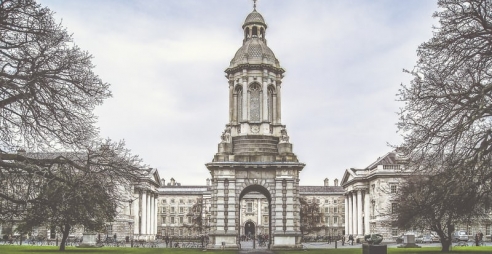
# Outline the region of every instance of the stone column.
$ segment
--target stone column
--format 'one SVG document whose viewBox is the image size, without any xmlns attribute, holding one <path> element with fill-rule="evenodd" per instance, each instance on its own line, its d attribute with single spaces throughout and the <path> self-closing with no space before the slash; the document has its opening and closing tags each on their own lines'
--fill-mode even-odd
<svg viewBox="0 0 492 254">
<path fill-rule="evenodd" d="M 158 193 L 156 193 L 155 196 L 155 203 L 157 208 L 156 210 L 155 217 L 154 230 L 155 228 L 154 233 L 157 234 L 158 226 L 157 228 L 158 214 Z"/>
<path fill-rule="evenodd" d="M 362 198 L 362 192 L 363 191 L 359 190 L 357 192 L 357 222 L 358 220 L 357 229 L 358 235 L 361 236 L 363 235 L 363 231 L 362 226 L 363 228 L 363 222 L 362 217 L 363 219 L 362 206 L 363 205 Z"/>
<path fill-rule="evenodd" d="M 354 192 L 352 195 L 352 212 L 353 216 L 352 225 L 352 230 L 354 237 L 358 235 L 357 228 L 358 223 L 357 218 L 358 220 L 357 207 L 357 200 L 356 191 L 354 191 Z"/>
<path fill-rule="evenodd" d="M 140 191 L 139 189 L 137 193 L 134 193 L 134 199 L 132 203 L 133 209 L 132 213 L 133 215 L 134 224 L 133 233 L 134 235 L 138 235 L 138 230 L 140 226 L 139 223 L 139 214 L 141 214 L 140 207 L 141 196 L 140 195 Z"/>
<path fill-rule="evenodd" d="M 142 193 L 142 198 L 141 223 L 141 234 L 144 235 L 146 234 L 146 229 L 147 225 L 146 220 L 147 222 L 147 194 L 145 189 Z"/>
<path fill-rule="evenodd" d="M 368 190 L 365 190 L 364 197 L 364 234 L 370 234 L 370 222 L 369 224 L 370 218 L 370 199 L 369 195 Z"/>
<path fill-rule="evenodd" d="M 349 192 L 348 195 L 348 213 L 348 229 L 347 234 L 353 234 L 353 227 L 352 229 L 353 221 L 352 205 L 352 201 L 353 197 L 351 192 Z"/>
<path fill-rule="evenodd" d="M 248 102 L 247 104 L 249 96 L 248 95 L 248 85 L 247 72 L 245 69 L 243 72 L 243 81 L 242 108 L 242 117 L 241 121 L 246 121 L 248 118 L 248 106 L 247 108 Z"/>
<path fill-rule="evenodd" d="M 234 103 L 233 114 L 233 123 L 239 123 L 240 119 L 238 119 L 238 115 L 237 113 L 238 109 L 238 105 L 240 104 L 237 104 L 242 102 L 238 102 L 238 97 L 237 93 L 234 93 L 233 98 L 234 102 L 232 103 Z"/>
<path fill-rule="evenodd" d="M 259 198 L 257 198 L 257 214 L 258 212 L 257 217 L 257 229 L 260 224 L 261 226 L 261 199 Z"/>
<path fill-rule="evenodd" d="M 149 194 L 149 202 L 150 206 L 149 217 L 149 227 L 148 232 L 151 236 L 153 233 L 154 215 L 154 208 L 155 210 L 154 201 L 154 195 L 151 191 Z"/>
<path fill-rule="evenodd" d="M 151 213 L 152 209 L 151 204 L 151 194 L 149 191 L 147 194 L 147 218 L 146 223 L 147 227 L 146 234 L 149 235 L 150 233 Z M 148 237 L 147 238 L 148 240 Z"/>
<path fill-rule="evenodd" d="M 345 205 L 344 203 L 345 209 L 345 214 L 344 212 L 345 220 L 344 226 L 345 228 L 345 234 L 348 234 L 349 229 L 348 231 L 349 217 L 348 219 L 349 209 L 348 205 L 349 201 L 348 198 L 348 194 L 345 194 Z"/>
<path fill-rule="evenodd" d="M 276 117 L 277 121 L 275 122 L 280 123 L 281 123 L 281 82 L 280 78 L 278 78 L 276 84 L 277 82 L 277 98 L 276 102 L 277 108 L 276 113 L 277 113 Z"/>
<path fill-rule="evenodd" d="M 229 123 L 232 123 L 234 118 L 233 115 L 234 110 L 235 112 L 234 105 L 234 99 L 233 94 L 234 84 L 234 80 L 231 74 L 231 76 L 229 79 Z"/>
<path fill-rule="evenodd" d="M 268 78 L 268 71 L 265 69 L 264 68 L 262 80 L 263 82 L 262 89 L 263 93 L 261 94 L 263 95 L 262 102 L 263 100 L 262 107 L 262 118 L 264 122 L 267 122 L 268 120 L 268 84 L 267 86 Z"/>
</svg>

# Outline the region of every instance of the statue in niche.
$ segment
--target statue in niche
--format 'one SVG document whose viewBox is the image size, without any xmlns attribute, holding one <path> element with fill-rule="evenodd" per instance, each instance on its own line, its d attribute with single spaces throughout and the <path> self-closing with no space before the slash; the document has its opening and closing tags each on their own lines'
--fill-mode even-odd
<svg viewBox="0 0 492 254">
<path fill-rule="evenodd" d="M 229 127 L 227 127 L 223 132 L 221 136 L 222 142 L 223 143 L 230 143 L 231 137 L 231 128 Z"/>
<path fill-rule="evenodd" d="M 287 132 L 285 128 L 282 128 L 281 133 L 280 139 L 280 143 L 289 143 L 289 135 L 288 137 Z"/>
</svg>

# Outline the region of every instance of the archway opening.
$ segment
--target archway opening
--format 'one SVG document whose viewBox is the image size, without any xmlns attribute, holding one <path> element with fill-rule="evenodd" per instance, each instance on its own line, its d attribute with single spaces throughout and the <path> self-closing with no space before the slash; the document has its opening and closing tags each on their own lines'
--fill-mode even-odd
<svg viewBox="0 0 492 254">
<path fill-rule="evenodd" d="M 251 238 L 255 235 L 256 231 L 255 223 L 251 221 L 247 221 L 244 226 L 244 233 L 246 237 Z"/>
<path fill-rule="evenodd" d="M 271 241 L 271 214 L 272 216 L 271 207 L 271 194 L 266 188 L 260 185 L 250 185 L 241 192 L 239 196 L 239 222 L 240 228 L 238 232 L 239 245 L 241 249 L 269 249 Z"/>
</svg>

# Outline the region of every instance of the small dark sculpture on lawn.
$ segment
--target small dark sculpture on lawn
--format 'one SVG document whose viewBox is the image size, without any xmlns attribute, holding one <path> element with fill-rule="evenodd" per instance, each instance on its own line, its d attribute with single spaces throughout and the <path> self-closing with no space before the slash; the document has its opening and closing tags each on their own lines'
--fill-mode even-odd
<svg viewBox="0 0 492 254">
<path fill-rule="evenodd" d="M 383 236 L 380 234 L 369 234 L 364 236 L 364 239 L 368 244 L 373 245 L 377 245 L 381 243 L 383 239 Z"/>
</svg>

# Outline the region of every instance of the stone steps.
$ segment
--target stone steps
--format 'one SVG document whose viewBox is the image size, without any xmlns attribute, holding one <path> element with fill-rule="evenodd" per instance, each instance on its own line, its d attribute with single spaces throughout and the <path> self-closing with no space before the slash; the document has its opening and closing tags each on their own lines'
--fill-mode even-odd
<svg viewBox="0 0 492 254">
<path fill-rule="evenodd" d="M 238 155 L 269 155 L 278 154 L 278 150 L 277 145 L 279 141 L 277 137 L 270 136 L 252 135 L 244 136 L 233 137 L 232 141 L 233 145 L 233 154 Z"/>
</svg>

